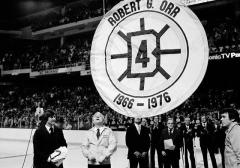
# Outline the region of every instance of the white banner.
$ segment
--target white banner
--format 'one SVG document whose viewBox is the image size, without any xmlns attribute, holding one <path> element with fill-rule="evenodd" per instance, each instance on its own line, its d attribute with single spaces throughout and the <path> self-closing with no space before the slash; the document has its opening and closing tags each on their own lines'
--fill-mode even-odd
<svg viewBox="0 0 240 168">
<path fill-rule="evenodd" d="M 212 54 L 209 56 L 209 60 L 216 60 L 229 59 L 240 58 L 240 53 L 236 52 L 226 52 L 228 53 L 223 52 L 223 53 L 216 54 Z"/>
<path fill-rule="evenodd" d="M 36 71 L 30 72 L 30 76 L 32 77 L 41 76 L 51 75 L 58 74 L 69 73 L 81 71 L 85 71 L 86 67 L 85 69 L 85 65 L 79 65 L 81 66 L 67 67 L 61 68 L 51 69 Z"/>
<path fill-rule="evenodd" d="M 106 14 L 100 23 L 94 35 L 91 51 L 91 70 L 93 79 L 97 89 L 104 101 L 114 110 L 125 115 L 135 117 L 148 117 L 153 116 L 167 112 L 175 108 L 185 101 L 198 87 L 204 76 L 207 67 L 208 59 L 208 47 L 206 34 L 199 20 L 189 8 L 182 4 L 171 0 L 125 0 L 116 5 L 113 9 Z"/>
</svg>

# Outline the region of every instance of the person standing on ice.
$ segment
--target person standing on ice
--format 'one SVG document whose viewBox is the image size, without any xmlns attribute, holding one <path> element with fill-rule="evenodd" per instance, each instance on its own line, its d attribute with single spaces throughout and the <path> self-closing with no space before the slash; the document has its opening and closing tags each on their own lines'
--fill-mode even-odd
<svg viewBox="0 0 240 168">
<path fill-rule="evenodd" d="M 111 168 L 111 164 L 110 159 L 111 155 L 116 151 L 117 147 L 117 141 L 114 135 L 112 130 L 108 127 L 104 126 L 104 116 L 100 112 L 96 112 L 93 116 L 92 119 L 94 126 L 94 127 L 89 130 L 88 131 L 86 135 L 85 142 L 82 146 L 82 152 L 84 156 L 88 159 L 88 168 Z"/>
</svg>

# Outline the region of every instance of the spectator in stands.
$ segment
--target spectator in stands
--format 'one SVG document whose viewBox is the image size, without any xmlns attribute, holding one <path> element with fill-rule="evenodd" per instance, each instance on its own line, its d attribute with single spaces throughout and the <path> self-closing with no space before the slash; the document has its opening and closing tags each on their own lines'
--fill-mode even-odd
<svg viewBox="0 0 240 168">
<path fill-rule="evenodd" d="M 36 106 L 35 116 L 37 124 L 37 126 L 40 122 L 39 117 L 43 115 L 44 113 L 43 106 L 42 108 L 41 102 L 37 102 L 37 108 Z"/>
<path fill-rule="evenodd" d="M 141 125 L 147 128 L 149 128 L 149 126 L 146 118 L 142 118 Z"/>
</svg>

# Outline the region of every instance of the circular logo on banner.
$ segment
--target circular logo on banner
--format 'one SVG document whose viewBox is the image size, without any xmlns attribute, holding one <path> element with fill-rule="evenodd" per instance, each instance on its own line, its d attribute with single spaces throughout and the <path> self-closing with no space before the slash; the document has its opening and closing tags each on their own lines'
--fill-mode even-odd
<svg viewBox="0 0 240 168">
<path fill-rule="evenodd" d="M 92 44 L 91 53 L 91 71 L 94 82 L 98 91 L 105 102 L 114 110 L 125 115 L 135 117 L 149 117 L 167 112 L 175 108 L 185 101 L 197 88 L 201 82 L 206 71 L 208 60 L 208 46 L 205 32 L 200 22 L 190 9 L 182 4 L 171 0 L 127 0 L 121 2 L 105 15 L 98 27 L 95 33 Z"/>
</svg>

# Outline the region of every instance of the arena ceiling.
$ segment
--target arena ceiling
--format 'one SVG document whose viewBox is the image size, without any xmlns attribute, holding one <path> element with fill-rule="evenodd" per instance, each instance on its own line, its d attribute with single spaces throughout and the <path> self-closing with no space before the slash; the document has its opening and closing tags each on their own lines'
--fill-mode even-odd
<svg viewBox="0 0 240 168">
<path fill-rule="evenodd" d="M 25 16 L 44 10 L 58 6 L 74 2 L 78 1 L 78 2 L 83 4 L 87 6 L 92 5 L 94 5 L 94 1 L 103 1 L 101 0 L 3 0 L 5 1 L 1 1 L 0 8 L 0 20 L 16 19 L 17 18 Z M 104 0 L 107 1 L 117 1 L 115 0 Z"/>
<path fill-rule="evenodd" d="M 115 4 L 121 0 L 3 0 L 5 1 L 1 1 L 0 8 L 0 30 L 3 29 L 9 30 L 12 29 L 17 29 L 21 27 L 23 25 L 19 25 L 18 19 L 44 10 L 58 6 L 61 6 L 65 4 L 76 2 L 81 3 L 86 6 L 94 6 L 98 1 L 98 3 L 104 1 L 108 4 L 114 5 Z M 240 0 L 216 0 L 215 2 L 225 1 L 226 2 L 233 1 L 240 2 Z M 225 8 L 223 13 L 227 13 L 226 8 Z M 205 15 L 209 16 L 208 12 L 205 11 L 204 13 L 208 13 Z M 237 5 L 240 9 L 239 5 Z M 215 10 L 217 9 L 212 9 Z"/>
</svg>

